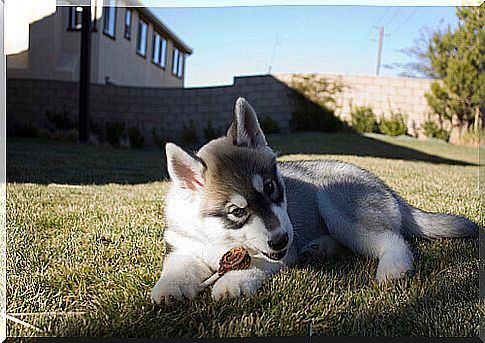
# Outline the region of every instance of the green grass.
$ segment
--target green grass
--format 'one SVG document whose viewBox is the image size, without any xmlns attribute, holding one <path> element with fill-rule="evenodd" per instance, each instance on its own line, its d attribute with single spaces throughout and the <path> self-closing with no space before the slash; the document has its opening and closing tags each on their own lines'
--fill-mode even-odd
<svg viewBox="0 0 485 343">
<path fill-rule="evenodd" d="M 373 280 L 378 261 L 361 257 L 344 250 L 330 259 L 298 265 L 265 282 L 261 291 L 253 297 L 219 302 L 212 301 L 208 290 L 192 302 L 159 308 L 150 304 L 149 293 L 157 279 L 163 262 L 163 204 L 166 185 L 162 153 L 158 150 L 133 151 L 36 140 L 8 140 L 7 168 L 7 309 L 7 313 L 58 312 L 52 315 L 38 314 L 19 318 L 38 327 L 48 336 L 183 337 L 271 336 L 307 335 L 311 323 L 313 335 L 477 336 L 484 305 L 479 300 L 479 280 L 478 239 L 447 239 L 432 241 L 413 239 L 411 245 L 416 257 L 416 274 L 410 278 L 380 285 Z M 303 159 L 338 159 L 351 162 L 373 171 L 411 203 L 424 209 L 465 215 L 483 225 L 478 188 L 478 149 L 454 146 L 432 140 L 422 141 L 406 138 L 336 134 L 303 134 L 270 136 L 268 141 L 280 151 L 282 160 Z M 42 336 L 30 328 L 8 321 L 8 336 Z M 66 315 L 69 311 L 83 312 L 76 315 Z"/>
</svg>

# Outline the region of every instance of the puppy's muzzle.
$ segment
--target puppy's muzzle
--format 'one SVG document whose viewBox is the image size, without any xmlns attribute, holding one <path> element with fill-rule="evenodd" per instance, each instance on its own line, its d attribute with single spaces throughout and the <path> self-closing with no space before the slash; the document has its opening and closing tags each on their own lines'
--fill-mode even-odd
<svg viewBox="0 0 485 343">
<path fill-rule="evenodd" d="M 288 233 L 284 233 L 284 234 L 277 237 L 273 239 L 268 241 L 268 246 L 272 249 L 276 251 L 280 251 L 286 248 L 288 243 L 289 239 Z"/>
</svg>

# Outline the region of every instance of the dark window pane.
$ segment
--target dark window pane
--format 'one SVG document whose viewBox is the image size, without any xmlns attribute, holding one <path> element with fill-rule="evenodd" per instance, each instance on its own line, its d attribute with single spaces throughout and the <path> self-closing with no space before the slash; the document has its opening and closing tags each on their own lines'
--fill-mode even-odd
<svg viewBox="0 0 485 343">
<path fill-rule="evenodd" d="M 125 32 L 124 34 L 126 38 L 130 38 L 131 36 L 131 30 L 132 14 L 132 10 L 127 8 L 126 10 L 125 17 Z"/>
<path fill-rule="evenodd" d="M 172 73 L 175 75 L 177 75 L 178 67 L 179 54 L 179 50 L 176 48 L 174 48 L 173 57 L 172 69 Z"/>
<path fill-rule="evenodd" d="M 164 68 L 166 67 L 167 51 L 167 40 L 164 38 L 162 39 L 161 50 L 160 65 Z"/>
<path fill-rule="evenodd" d="M 140 18 L 138 27 L 137 46 L 137 51 L 140 55 L 145 56 L 146 56 L 147 44 L 147 38 L 148 26 L 146 22 Z"/>
<path fill-rule="evenodd" d="M 180 79 L 181 78 L 183 74 L 184 59 L 184 55 L 181 51 L 179 54 L 178 71 L 177 75 Z"/>
<path fill-rule="evenodd" d="M 115 36 L 116 16 L 116 7 L 109 6 L 111 7 L 104 7 L 103 10 L 104 17 L 103 32 L 108 35 L 114 38 Z"/>
<path fill-rule="evenodd" d="M 160 43 L 161 43 L 160 39 L 160 35 L 157 33 L 155 33 L 153 39 L 153 40 L 152 59 L 155 64 L 159 64 L 160 62 Z"/>
<path fill-rule="evenodd" d="M 69 8 L 69 29 L 81 29 L 82 27 L 82 7 L 78 6 L 72 6 L 70 7 Z"/>
</svg>

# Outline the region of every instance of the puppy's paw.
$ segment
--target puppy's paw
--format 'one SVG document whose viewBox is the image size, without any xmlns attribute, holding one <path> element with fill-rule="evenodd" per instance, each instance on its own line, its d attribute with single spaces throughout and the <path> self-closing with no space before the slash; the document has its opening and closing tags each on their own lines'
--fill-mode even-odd
<svg viewBox="0 0 485 343">
<path fill-rule="evenodd" d="M 338 247 L 338 242 L 333 238 L 329 235 L 324 235 L 310 242 L 301 249 L 301 255 L 307 258 L 316 257 L 314 258 L 328 257 L 334 254 Z"/>
<path fill-rule="evenodd" d="M 255 276 L 249 271 L 230 271 L 219 279 L 214 285 L 212 289 L 212 298 L 215 300 L 221 300 L 227 298 L 233 298 L 256 293 L 261 286 L 264 279 L 259 275 Z"/>
<path fill-rule="evenodd" d="M 402 251 L 402 254 L 396 253 L 388 253 L 381 257 L 379 262 L 378 267 L 376 274 L 376 279 L 379 283 L 392 280 L 408 276 L 413 274 L 414 270 L 413 265 L 413 257 L 410 251 Z"/>
<path fill-rule="evenodd" d="M 193 299 L 197 295 L 198 289 L 196 285 L 178 280 L 172 280 L 164 278 L 161 278 L 154 287 L 151 292 L 151 301 L 158 305 L 164 304 L 166 305 L 170 305 L 178 301 L 183 301 L 189 299 Z"/>
</svg>

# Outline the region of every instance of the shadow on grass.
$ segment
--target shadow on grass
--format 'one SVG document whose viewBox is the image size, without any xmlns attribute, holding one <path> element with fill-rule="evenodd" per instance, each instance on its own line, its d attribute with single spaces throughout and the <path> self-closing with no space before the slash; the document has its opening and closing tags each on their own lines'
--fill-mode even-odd
<svg viewBox="0 0 485 343">
<path fill-rule="evenodd" d="M 394 144 L 384 141 L 391 139 L 388 137 L 383 137 L 379 139 L 351 132 L 329 133 L 310 132 L 281 135 L 270 135 L 268 139 L 274 150 L 278 152 L 280 156 L 295 154 L 339 155 L 363 156 L 414 161 L 420 161 L 437 164 L 457 165 L 466 166 L 476 166 L 476 163 L 460 160 L 452 159 L 432 154 L 412 148 L 404 146 L 408 142 L 409 145 L 427 145 L 422 141 L 418 141 L 408 137 L 398 138 L 393 138 L 397 142 L 402 142 L 403 145 Z M 433 143 L 436 144 L 442 144 L 447 148 L 453 146 L 442 143 Z"/>
<path fill-rule="evenodd" d="M 478 273 L 457 278 L 456 274 L 461 274 L 456 268 L 450 272 L 444 267 L 437 280 L 434 263 L 443 255 L 449 254 L 453 264 L 468 262 L 467 258 L 459 254 L 459 249 L 452 251 L 445 245 L 426 249 L 416 262 L 417 276 L 395 281 L 387 285 L 378 285 L 373 280 L 378 261 L 364 258 L 344 249 L 328 260 L 312 260 L 300 263 L 293 268 L 312 275 L 286 289 L 284 279 L 274 282 L 267 280 L 261 291 L 255 296 L 220 302 L 210 300 L 210 291 L 206 290 L 192 301 L 169 306 L 156 307 L 150 304 L 148 287 L 145 279 L 143 289 L 123 300 L 130 304 L 121 311 L 113 304 L 117 299 L 106 298 L 98 302 L 96 310 L 83 319 L 66 318 L 64 322 L 49 326 L 54 330 L 51 334 L 63 336 L 179 338 L 214 338 L 232 336 L 307 336 L 307 323 L 314 322 L 313 335 L 404 336 L 441 336 L 453 333 L 470 336 L 470 332 L 460 332 L 460 324 L 456 318 L 468 318 L 469 314 L 459 316 L 453 311 L 463 307 L 463 301 L 474 303 L 472 298 L 478 298 Z M 309 278 L 314 281 L 320 275 L 325 280 L 337 280 L 330 284 L 320 286 L 334 289 L 322 296 L 298 288 L 305 287 Z M 318 305 L 337 299 L 334 310 L 325 315 L 325 306 L 320 310 Z M 341 305 L 340 293 L 347 293 L 345 304 Z M 418 245 L 421 241 L 413 238 L 412 245 Z M 456 331 L 445 326 L 454 327 Z"/>
<path fill-rule="evenodd" d="M 110 183 L 127 184 L 135 184 L 159 181 L 167 178 L 164 151 L 159 148 L 149 148 L 141 150 L 127 150 L 95 146 L 85 146 L 74 143 L 34 139 L 9 138 L 7 144 L 7 182 L 47 184 L 54 183 L 79 185 L 86 184 L 106 184 Z M 272 146 L 280 155 L 297 154 L 341 155 L 365 156 L 427 162 L 431 163 L 468 166 L 477 165 L 471 162 L 450 159 L 399 145 L 392 144 L 382 140 L 353 133 L 328 133 L 312 132 L 275 135 L 269 135 L 269 141 Z"/>
<path fill-rule="evenodd" d="M 478 245 L 475 238 L 447 239 L 455 242 L 452 247 L 438 243 L 430 248 L 419 248 L 420 243 L 427 242 L 423 239 L 413 237 L 409 242 L 415 258 L 415 274 L 386 284 L 378 284 L 373 281 L 378 262 L 377 260 L 368 260 L 347 250 L 343 249 L 329 261 L 311 260 L 300 262 L 296 268 L 304 268 L 312 272 L 337 273 L 342 279 L 357 274 L 361 275 L 352 281 L 352 288 L 362 290 L 364 294 L 375 288 L 385 296 L 389 295 L 393 301 L 384 301 L 378 298 L 373 300 L 365 310 L 354 311 L 334 322 L 327 325 L 328 329 L 323 330 L 315 329 L 315 335 L 398 336 L 443 336 L 444 332 L 454 332 L 453 336 L 465 337 L 478 335 L 480 313 L 479 302 L 466 313 L 456 313 L 463 310 L 463 302 L 473 304 L 479 298 L 479 279 L 478 272 L 468 268 L 468 273 L 456 268 L 440 267 L 442 272 L 436 273 L 437 266 L 441 261 L 450 266 L 462 265 L 470 262 L 469 256 L 463 256 L 457 245 L 465 244 L 473 251 L 478 252 Z M 475 333 L 467 331 L 457 320 L 472 319 L 477 329 Z M 368 269 L 362 272 L 362 268 Z"/>
<path fill-rule="evenodd" d="M 9 138 L 7 142 L 7 182 L 47 184 L 53 183 L 77 185 L 92 184 L 106 184 L 110 183 L 125 184 L 137 184 L 158 181 L 162 181 L 167 175 L 164 150 L 153 148 L 140 150 L 118 149 L 110 147 L 98 146 L 86 146 L 74 143 L 50 140 Z"/>
</svg>

